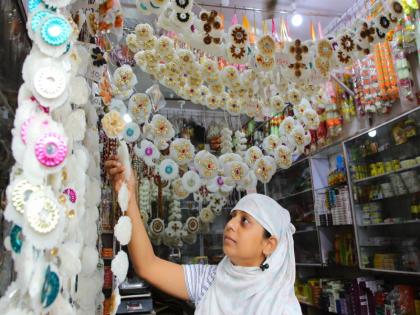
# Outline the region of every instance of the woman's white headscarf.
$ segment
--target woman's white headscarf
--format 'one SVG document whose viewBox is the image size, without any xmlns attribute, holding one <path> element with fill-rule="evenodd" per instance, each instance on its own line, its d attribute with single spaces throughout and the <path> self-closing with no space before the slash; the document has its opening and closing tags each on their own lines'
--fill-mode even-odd
<svg viewBox="0 0 420 315">
<path fill-rule="evenodd" d="M 217 267 L 216 278 L 213 284 L 197 307 L 195 314 L 202 315 L 261 315 L 289 315 L 302 314 L 300 306 L 294 293 L 295 271 L 295 262 L 293 236 L 295 229 L 291 222 L 289 212 L 282 207 L 275 201 L 269 197 L 259 194 L 249 194 L 241 199 L 232 210 L 241 210 L 250 214 L 269 232 L 278 239 L 278 244 L 276 249 L 265 261 L 270 267 L 263 272 L 259 267 L 243 267 L 233 265 L 228 257 L 224 257 Z"/>
</svg>

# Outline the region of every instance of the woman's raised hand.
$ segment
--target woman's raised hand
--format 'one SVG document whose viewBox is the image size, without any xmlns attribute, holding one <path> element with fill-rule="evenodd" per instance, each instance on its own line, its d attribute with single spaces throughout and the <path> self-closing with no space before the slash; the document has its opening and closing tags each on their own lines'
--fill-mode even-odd
<svg viewBox="0 0 420 315">
<path fill-rule="evenodd" d="M 117 156 L 111 156 L 105 163 L 105 169 L 109 179 L 115 191 L 118 193 L 125 179 L 125 169 L 123 165 Z M 131 197 L 135 190 L 136 184 L 135 175 L 133 171 L 131 171 L 131 175 L 129 180 L 127 184 L 129 192 Z"/>
</svg>

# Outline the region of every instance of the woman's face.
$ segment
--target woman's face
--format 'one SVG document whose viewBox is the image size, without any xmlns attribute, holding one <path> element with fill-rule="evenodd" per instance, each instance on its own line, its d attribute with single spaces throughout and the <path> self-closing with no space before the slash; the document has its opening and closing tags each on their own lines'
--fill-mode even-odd
<svg viewBox="0 0 420 315">
<path fill-rule="evenodd" d="M 223 245 L 223 251 L 230 259 L 233 264 L 241 266 L 259 266 L 265 259 L 265 251 L 269 245 L 270 239 L 264 236 L 265 232 L 264 228 L 249 214 L 240 210 L 236 210 L 231 213 L 231 218 L 227 223 L 224 230 Z"/>
</svg>

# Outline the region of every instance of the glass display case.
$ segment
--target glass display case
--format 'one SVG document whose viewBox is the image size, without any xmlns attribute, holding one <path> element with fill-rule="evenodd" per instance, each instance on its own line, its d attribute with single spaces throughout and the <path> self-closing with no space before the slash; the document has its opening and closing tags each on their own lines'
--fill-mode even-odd
<svg viewBox="0 0 420 315">
<path fill-rule="evenodd" d="M 344 143 L 348 174 L 353 203 L 356 238 L 359 251 L 359 264 L 362 269 L 378 270 L 383 271 L 420 274 L 420 128 L 420 109 L 417 108 L 382 125 L 349 140 Z"/>
<path fill-rule="evenodd" d="M 353 267 L 357 266 L 357 253 L 353 225 L 350 196 L 347 180 L 342 144 L 338 143 L 323 148 L 311 157 L 311 164 L 313 187 L 315 220 L 319 235 L 321 251 L 322 262 L 324 266 L 340 266 Z"/>
<path fill-rule="evenodd" d="M 288 170 L 279 170 L 273 177 L 269 184 L 266 185 L 267 191 L 267 195 L 273 198 L 282 206 L 290 212 L 292 222 L 296 228 L 296 232 L 294 236 L 296 265 L 320 265 L 321 261 L 318 232 L 316 228 L 314 210 L 314 204 L 312 184 L 310 162 L 310 158 L 305 158 L 295 163 Z"/>
</svg>

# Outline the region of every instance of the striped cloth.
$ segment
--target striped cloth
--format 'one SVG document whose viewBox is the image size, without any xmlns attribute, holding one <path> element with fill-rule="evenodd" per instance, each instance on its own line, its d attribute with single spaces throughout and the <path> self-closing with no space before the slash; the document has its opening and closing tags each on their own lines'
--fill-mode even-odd
<svg viewBox="0 0 420 315">
<path fill-rule="evenodd" d="M 189 296 L 190 300 L 197 306 L 208 290 L 214 281 L 215 280 L 217 265 L 193 264 L 195 265 L 183 265 L 185 281 Z"/>
</svg>

